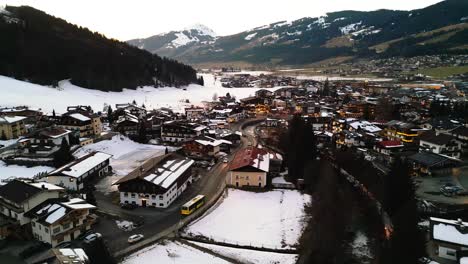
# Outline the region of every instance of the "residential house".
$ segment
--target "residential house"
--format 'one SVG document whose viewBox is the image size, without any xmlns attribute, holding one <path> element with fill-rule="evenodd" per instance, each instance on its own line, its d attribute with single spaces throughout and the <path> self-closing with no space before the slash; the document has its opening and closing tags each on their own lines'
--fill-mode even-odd
<svg viewBox="0 0 468 264">
<path fill-rule="evenodd" d="M 198 136 L 202 135 L 203 131 L 208 127 L 194 123 L 184 122 L 180 120 L 174 120 L 172 121 L 168 121 L 163 124 L 161 130 L 161 139 L 166 142 L 181 143 L 188 141 Z"/>
<path fill-rule="evenodd" d="M 64 189 L 58 186 L 52 184 L 41 182 L 33 182 L 29 183 L 18 180 L 13 180 L 8 183 L 0 187 L 0 214 L 14 221 L 21 226 L 29 223 L 31 219 L 24 215 L 38 205 L 50 199 L 59 198 Z"/>
<path fill-rule="evenodd" d="M 138 132 L 139 120 L 136 116 L 132 114 L 125 110 L 123 115 L 118 116 L 118 118 L 113 124 L 113 130 L 117 131 L 127 136 L 134 136 L 138 135 Z"/>
<path fill-rule="evenodd" d="M 414 143 L 416 138 L 418 137 L 420 132 L 423 131 L 417 125 L 410 123 L 403 122 L 398 120 L 393 120 L 388 122 L 384 125 L 385 127 L 381 134 L 389 140 L 396 140 L 401 141 L 404 143 Z"/>
<path fill-rule="evenodd" d="M 0 140 L 7 140 L 17 138 L 26 134 L 26 130 L 24 120 L 25 122 L 26 117 L 20 116 L 0 116 Z"/>
<path fill-rule="evenodd" d="M 49 157 L 59 149 L 63 141 L 70 142 L 69 135 L 71 131 L 58 127 L 50 127 L 36 131 L 31 135 L 27 138 L 21 141 L 21 147 L 23 151 L 23 155 L 29 156 L 42 157 Z"/>
<path fill-rule="evenodd" d="M 77 238 L 82 234 L 90 230 L 92 224 L 95 223 L 97 216 L 90 214 L 90 210 L 97 208 L 95 206 L 87 203 L 83 200 L 79 198 L 73 198 L 69 200 L 58 199 L 46 201 L 38 205 L 28 212 L 27 215 L 31 220 L 32 235 L 39 241 L 49 244 L 54 247 L 63 242 L 69 242 Z"/>
<path fill-rule="evenodd" d="M 184 151 L 187 155 L 192 156 L 204 158 L 211 158 L 216 157 L 219 153 L 223 145 L 228 145 L 228 147 L 224 146 L 223 149 L 228 149 L 233 144 L 229 141 L 221 139 L 217 139 L 207 136 L 199 136 L 190 141 L 184 143 L 183 147 Z"/>
<path fill-rule="evenodd" d="M 93 112 L 92 108 L 89 106 L 85 106 L 80 105 L 76 106 L 71 106 L 67 107 L 67 113 L 71 114 L 76 113 L 82 114 L 83 115 L 91 119 L 92 135 L 96 136 L 100 136 L 102 132 L 103 128 L 101 117 L 99 114 Z"/>
<path fill-rule="evenodd" d="M 89 264 L 90 262 L 89 258 L 85 252 L 82 248 L 55 248 L 51 249 L 53 256 L 52 258 L 48 258 L 48 260 L 41 263 L 60 264 L 71 264 L 69 263 L 78 264 Z"/>
<path fill-rule="evenodd" d="M 468 127 L 466 126 L 460 126 L 450 131 L 446 132 L 447 134 L 451 135 L 456 139 L 462 143 L 462 153 L 468 153 Z"/>
<path fill-rule="evenodd" d="M 415 172 L 421 175 L 433 175 L 435 174 L 450 175 L 452 168 L 460 165 L 460 161 L 456 159 L 431 152 L 427 152 L 423 151 L 425 152 L 420 152 L 412 155 L 408 157 L 408 160 L 413 163 L 413 167 L 415 170 Z"/>
<path fill-rule="evenodd" d="M 432 241 L 434 242 L 431 249 L 433 250 L 434 254 L 442 258 L 450 260 L 456 261 L 462 256 L 466 255 L 468 248 L 468 223 L 461 220 L 453 220 L 431 217 L 430 220 L 430 236 Z"/>
<path fill-rule="evenodd" d="M 0 116 L 20 116 L 25 117 L 27 118 L 23 121 L 27 124 L 33 124 L 37 121 L 42 117 L 42 113 L 40 109 L 36 109 L 30 108 L 26 106 L 20 106 L 22 107 L 6 108 L 0 109 Z"/>
<path fill-rule="evenodd" d="M 92 121 L 92 119 L 80 113 L 67 113 L 62 115 L 58 124 L 61 127 L 76 133 L 80 137 L 89 137 L 94 135 L 94 131 Z"/>
<path fill-rule="evenodd" d="M 116 104 L 115 107 L 116 110 L 126 110 L 131 114 L 139 119 L 145 117 L 147 113 L 147 111 L 145 108 L 137 106 L 138 105 L 132 104 L 128 104 L 128 103 L 126 104 Z"/>
<path fill-rule="evenodd" d="M 187 121 L 188 120 L 196 120 L 202 118 L 205 112 L 204 108 L 198 107 L 192 107 L 188 108 L 185 108 L 185 113 Z"/>
<path fill-rule="evenodd" d="M 440 134 L 434 131 L 428 131 L 420 136 L 419 147 L 422 150 L 444 155 L 456 158 L 460 158 L 461 153 L 462 143 L 450 135 L 446 134 Z"/>
<path fill-rule="evenodd" d="M 231 163 L 230 161 L 228 172 L 226 178 L 227 185 L 238 187 L 250 186 L 264 188 L 267 183 L 267 176 L 270 170 L 270 154 L 266 150 L 255 147 L 247 147 L 237 152 Z"/>
<path fill-rule="evenodd" d="M 57 169 L 51 172 L 47 175 L 46 180 L 49 183 L 61 186 L 69 190 L 80 191 L 84 189 L 90 180 L 96 177 L 101 177 L 105 175 L 109 172 L 109 160 L 113 156 L 102 152 L 92 152 Z"/>
<path fill-rule="evenodd" d="M 192 182 L 192 167 L 194 160 L 177 156 L 172 153 L 157 158 L 151 163 L 151 167 L 146 169 L 139 168 L 128 175 L 122 178 L 115 183 L 118 187 L 120 194 L 120 202 L 123 204 L 135 204 L 144 207 L 149 207 L 166 208 L 180 196 L 183 192 Z"/>
</svg>

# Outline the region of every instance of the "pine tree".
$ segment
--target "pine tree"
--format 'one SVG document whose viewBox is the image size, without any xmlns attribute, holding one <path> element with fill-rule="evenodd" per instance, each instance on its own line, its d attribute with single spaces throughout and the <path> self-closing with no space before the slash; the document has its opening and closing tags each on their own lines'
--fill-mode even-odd
<svg viewBox="0 0 468 264">
<path fill-rule="evenodd" d="M 167 147 L 165 149 L 165 155 L 169 154 L 169 151 Z"/>
<path fill-rule="evenodd" d="M 70 151 L 70 147 L 68 141 L 64 138 L 63 137 L 59 150 L 54 153 L 54 166 L 56 167 L 60 167 L 68 163 L 74 159 L 73 156 Z"/>
<path fill-rule="evenodd" d="M 111 106 L 109 105 L 108 109 L 107 110 L 107 117 L 110 124 L 114 123 L 113 122 L 113 110 Z"/>
<path fill-rule="evenodd" d="M 408 264 L 417 263 L 419 259 L 426 255 L 424 235 L 418 227 L 419 217 L 417 209 L 417 204 L 415 196 L 415 189 L 414 184 L 411 178 L 410 169 L 407 163 L 397 159 L 394 163 L 389 174 L 386 177 L 384 189 L 385 188 L 384 206 L 391 219 L 393 226 L 393 231 L 387 246 L 383 250 L 382 258 L 382 263 L 399 263 Z"/>
<path fill-rule="evenodd" d="M 3 140 L 7 140 L 6 135 L 4 130 L 3 129 L 1 135 L 0 139 Z"/>
<path fill-rule="evenodd" d="M 55 117 L 56 117 L 55 109 L 53 109 L 52 116 Z"/>
</svg>

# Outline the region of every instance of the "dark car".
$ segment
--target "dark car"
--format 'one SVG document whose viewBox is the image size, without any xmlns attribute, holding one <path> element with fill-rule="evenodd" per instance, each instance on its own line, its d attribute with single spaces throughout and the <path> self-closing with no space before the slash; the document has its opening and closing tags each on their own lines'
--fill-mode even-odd
<svg viewBox="0 0 468 264">
<path fill-rule="evenodd" d="M 132 210 L 138 207 L 138 205 L 134 204 L 127 203 L 123 203 L 122 205 L 121 203 L 121 208 L 129 210 Z"/>
</svg>

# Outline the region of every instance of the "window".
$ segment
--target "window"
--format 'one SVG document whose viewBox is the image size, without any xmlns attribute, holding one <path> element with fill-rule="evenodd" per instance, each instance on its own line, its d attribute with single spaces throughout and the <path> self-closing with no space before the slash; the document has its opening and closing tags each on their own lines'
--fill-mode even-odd
<svg viewBox="0 0 468 264">
<path fill-rule="evenodd" d="M 124 195 L 124 197 L 128 197 L 128 193 L 125 192 Z"/>
<path fill-rule="evenodd" d="M 58 243 L 60 243 L 64 241 L 64 237 L 59 237 L 57 240 Z"/>
<path fill-rule="evenodd" d="M 135 193 L 131 193 L 131 198 L 135 198 Z"/>
<path fill-rule="evenodd" d="M 161 207 L 165 205 L 162 203 L 160 203 L 159 206 L 161 206 Z"/>
<path fill-rule="evenodd" d="M 456 251 L 454 250 L 447 249 L 446 254 L 449 256 L 456 256 Z"/>
<path fill-rule="evenodd" d="M 153 199 L 156 199 L 156 195 L 151 195 L 152 200 Z"/>
<path fill-rule="evenodd" d="M 49 230 L 46 226 L 44 229 L 46 233 L 49 233 Z"/>
<path fill-rule="evenodd" d="M 246 176 L 246 180 L 249 180 L 249 176 Z"/>
<path fill-rule="evenodd" d="M 53 229 L 53 233 L 55 234 L 60 232 L 60 227 L 60 226 Z"/>
<path fill-rule="evenodd" d="M 35 222 L 31 222 L 31 224 L 34 228 L 35 226 Z"/>
<path fill-rule="evenodd" d="M 63 224 L 63 229 L 65 230 L 69 228 L 70 227 L 70 223 L 65 223 L 67 224 Z"/>
<path fill-rule="evenodd" d="M 236 175 L 236 179 L 238 180 L 239 179 L 239 175 Z"/>
<path fill-rule="evenodd" d="M 42 230 L 42 227 L 39 223 L 38 228 L 39 226 L 39 230 Z"/>
</svg>

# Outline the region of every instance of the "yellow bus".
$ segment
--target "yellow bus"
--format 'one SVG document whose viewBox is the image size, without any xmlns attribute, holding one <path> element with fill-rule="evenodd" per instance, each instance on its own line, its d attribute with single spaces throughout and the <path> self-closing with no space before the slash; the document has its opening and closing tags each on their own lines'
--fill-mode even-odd
<svg viewBox="0 0 468 264">
<path fill-rule="evenodd" d="M 189 215 L 202 206 L 205 202 L 205 196 L 203 195 L 197 195 L 197 196 L 193 198 L 182 206 L 181 209 L 181 214 L 184 215 Z"/>
</svg>

